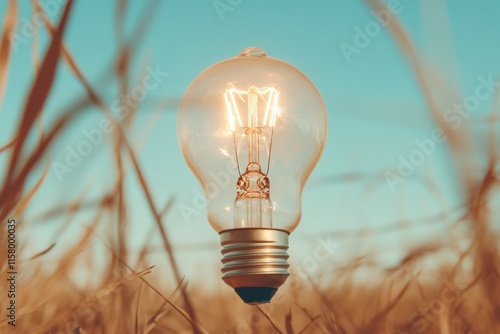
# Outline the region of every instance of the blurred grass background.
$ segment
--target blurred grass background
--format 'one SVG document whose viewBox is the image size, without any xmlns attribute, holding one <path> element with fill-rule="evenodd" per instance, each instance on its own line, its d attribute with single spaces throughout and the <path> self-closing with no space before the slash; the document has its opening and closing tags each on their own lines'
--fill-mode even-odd
<svg viewBox="0 0 500 334">
<path fill-rule="evenodd" d="M 170 40 L 154 40 L 185 60 L 166 67 L 156 62 L 153 48 L 140 52 L 149 35 L 171 37 L 172 31 L 158 32 L 152 20 L 168 20 L 157 16 L 161 2 L 149 1 L 131 21 L 126 16 L 137 9 L 137 2 L 117 1 L 112 3 L 111 30 L 88 31 L 96 45 L 64 36 L 95 17 L 98 26 L 100 2 L 93 2 L 89 14 L 79 1 L 22 2 L 5 1 L 0 49 L 1 184 L 0 201 L 2 255 L 7 253 L 6 221 L 14 217 L 17 222 L 18 305 L 16 328 L 9 327 L 2 311 L 1 332 L 40 333 L 500 333 L 499 233 L 498 91 L 470 118 L 463 117 L 460 128 L 442 118 L 449 107 L 466 99 L 477 85 L 476 76 L 497 78 L 499 68 L 472 56 L 472 62 L 482 64 L 461 94 L 458 79 L 462 56 L 453 56 L 453 32 L 446 20 L 448 10 L 444 1 L 418 3 L 423 30 L 429 29 L 435 54 L 424 52 L 418 30 L 412 29 L 411 2 L 401 2 L 405 10 L 356 54 L 347 62 L 337 43 L 320 39 L 313 45 L 336 50 L 327 62 L 338 63 L 334 69 L 324 65 L 328 52 L 307 47 L 308 30 L 280 31 L 280 41 L 294 50 L 286 60 L 310 74 L 325 98 L 329 111 L 331 141 L 349 142 L 347 149 L 330 143 L 305 195 L 303 223 L 315 226 L 292 235 L 292 275 L 270 305 L 256 307 L 244 305 L 219 279 L 218 236 L 212 232 L 210 240 L 198 237 L 208 228 L 202 211 L 192 222 L 183 222 L 178 203 L 190 204 L 193 196 L 188 178 L 171 176 L 182 163 L 175 142 L 166 143 L 162 133 L 175 130 L 175 112 L 181 93 L 192 78 L 177 74 L 186 70 L 193 76 L 218 59 L 220 52 L 229 57 L 254 42 L 268 46 L 279 58 L 280 50 L 270 22 L 264 31 L 247 33 L 236 21 L 246 10 L 265 13 L 272 10 L 264 6 L 251 9 L 251 2 L 212 2 L 205 6 L 168 1 L 171 14 L 185 20 L 201 11 L 212 24 L 239 31 L 246 38 L 230 43 L 216 35 L 206 42 L 189 43 L 203 26 L 198 26 Z M 415 149 L 412 138 L 425 139 L 438 126 L 448 138 L 428 159 L 444 160 L 438 167 L 426 163 L 391 191 L 384 172 L 397 172 L 399 153 L 407 158 Z M 59 183 L 53 162 L 65 162 L 66 146 L 78 147 L 84 129 L 91 130 L 113 127 L 94 154 L 78 163 Z M 362 60 L 386 56 L 396 57 L 410 95 L 403 90 L 399 99 L 387 100 L 378 83 L 397 74 L 375 75 Z M 337 19 L 343 5 L 301 5 L 297 2 L 283 10 L 303 28 L 318 14 Z M 158 67 L 165 73 L 166 89 L 125 105 L 120 97 L 129 96 L 145 75 Z M 364 16 L 351 26 L 374 21 L 371 12 L 387 10 L 385 2 L 359 2 Z M 323 260 L 315 256 L 320 237 L 339 243 L 335 253 Z M 340 74 L 340 67 L 349 67 L 373 85 L 342 91 L 343 86 L 355 86 L 360 78 Z M 8 269 L 5 256 L 0 256 L 1 272 L 2 310 Z M 366 147 L 384 131 L 391 133 L 373 151 Z M 26 34 L 26 19 L 36 22 L 37 34 Z M 483 1 L 474 22 L 489 18 Z M 354 43 L 355 33 L 351 31 L 335 41 Z M 210 42 L 228 45 L 226 49 L 212 54 Z M 64 78 L 69 78 L 79 94 L 68 93 Z M 103 45 L 99 33 L 112 36 L 113 45 Z M 97 54 L 98 66 L 79 54 Z M 325 33 L 325 22 L 310 31 Z M 21 104 L 12 103 L 12 95 L 22 95 Z M 379 223 L 393 216 L 400 218 L 389 224 Z M 391 51 L 375 44 L 382 38 Z M 498 54 L 494 46 L 480 53 Z M 462 15 L 450 5 L 451 17 Z M 457 40 L 481 38 L 457 35 Z M 17 43 L 13 33 L 28 41 Z M 101 127 L 101 119 L 109 120 L 107 127 Z M 309 16 L 309 21 L 299 21 L 300 15 Z M 329 210 L 343 211 L 339 217 Z M 410 126 L 422 127 L 420 133 Z M 409 137 L 397 136 L 410 131 Z"/>
</svg>

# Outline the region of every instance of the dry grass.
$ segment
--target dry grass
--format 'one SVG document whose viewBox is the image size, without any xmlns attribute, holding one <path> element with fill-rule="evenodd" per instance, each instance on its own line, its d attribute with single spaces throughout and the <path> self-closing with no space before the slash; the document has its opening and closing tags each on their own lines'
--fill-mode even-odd
<svg viewBox="0 0 500 334">
<path fill-rule="evenodd" d="M 448 144 L 467 203 L 456 210 L 465 213 L 453 224 L 469 224 L 470 234 L 467 247 L 454 249 L 459 261 L 441 264 L 439 272 L 432 276 L 420 271 L 418 264 L 438 254 L 447 244 L 429 244 L 410 250 L 399 264 L 391 268 L 382 268 L 369 256 L 359 258 L 346 267 L 335 267 L 334 271 L 324 270 L 324 275 L 335 280 L 297 280 L 287 283 L 272 305 L 253 307 L 242 304 L 234 294 L 202 291 L 196 286 L 187 286 L 187 279 L 181 277 L 163 218 L 172 206 L 172 198 L 161 208 L 157 207 L 136 154 L 127 136 L 127 130 L 134 119 L 137 108 L 123 122 L 114 117 L 96 88 L 87 79 L 62 41 L 73 3 L 69 1 L 59 22 L 56 26 L 45 17 L 45 27 L 52 38 L 38 69 L 20 118 L 16 137 L 0 147 L 0 154 L 9 155 L 9 162 L 0 192 L 1 253 L 5 255 L 7 248 L 4 224 L 10 216 L 18 218 L 18 230 L 24 229 L 22 215 L 46 177 L 48 166 L 29 189 L 27 181 L 39 165 L 46 164 L 47 151 L 58 139 L 63 129 L 70 125 L 86 106 L 95 105 L 113 121 L 117 130 L 113 134 L 114 162 L 117 171 L 114 186 L 100 198 L 90 200 L 84 193 L 74 202 L 48 207 L 41 220 L 46 222 L 55 217 L 64 217 L 69 225 L 79 211 L 92 212 L 94 217 L 80 239 L 59 258 L 56 266 L 48 270 L 44 257 L 52 251 L 54 244 L 36 254 L 29 254 L 24 245 L 18 248 L 21 269 L 24 273 L 19 289 L 16 333 L 352 333 L 500 333 L 500 271 L 497 236 L 492 230 L 491 195 L 498 191 L 498 150 L 494 131 L 497 114 L 488 119 L 491 131 L 487 134 L 489 146 L 487 150 L 488 167 L 480 178 L 471 174 L 467 158 L 471 139 L 465 126 L 459 133 L 441 121 L 439 103 L 432 92 L 440 88 L 430 86 L 430 76 L 420 62 L 416 49 L 400 24 L 396 22 L 388 27 L 414 71 L 432 115 L 449 137 Z M 148 264 L 149 244 L 144 244 L 137 259 L 131 264 L 126 238 L 129 226 L 127 212 L 128 197 L 124 187 L 124 171 L 128 161 L 152 214 L 175 280 L 172 292 L 158 288 L 158 282 L 147 277 L 154 268 Z M 63 112 L 47 133 L 40 133 L 36 147 L 27 147 L 27 138 L 38 131 L 35 125 L 41 118 L 59 63 L 65 64 L 80 82 L 86 94 Z M 146 30 L 148 19 L 154 11 L 154 5 L 147 8 L 136 32 L 129 41 L 123 38 L 123 16 L 126 1 L 118 1 L 116 28 L 119 47 L 112 69 L 122 92 L 128 92 L 131 52 Z M 10 0 L 0 42 L 0 100 L 7 80 L 11 48 L 8 36 L 15 26 L 17 2 Z M 93 261 L 88 248 L 103 217 L 114 226 L 106 240 L 101 240 L 107 249 L 107 269 L 104 273 Z M 71 279 L 75 270 L 82 266 L 99 279 L 99 283 L 80 286 Z M 358 272 L 368 269 L 380 279 L 368 283 L 355 279 Z M 6 257 L 0 256 L 1 292 L 5 291 Z M 439 224 L 448 216 L 444 213 L 418 223 Z M 408 226 L 401 222 L 370 233 L 393 231 Z M 9 333 L 8 319 L 2 316 L 0 326 L 3 332 Z M 334 180 L 349 182 L 359 175 L 347 175 Z M 376 9 L 382 6 L 378 1 L 367 1 Z M 34 11 L 43 11 L 34 0 Z M 349 237 L 363 237 L 365 230 Z"/>
</svg>

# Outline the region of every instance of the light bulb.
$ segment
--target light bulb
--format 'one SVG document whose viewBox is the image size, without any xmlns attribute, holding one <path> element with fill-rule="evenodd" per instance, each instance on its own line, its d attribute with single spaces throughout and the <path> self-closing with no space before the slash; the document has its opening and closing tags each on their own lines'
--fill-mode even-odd
<svg viewBox="0 0 500 334">
<path fill-rule="evenodd" d="M 324 103 L 314 84 L 300 71 L 286 62 L 268 56 L 260 49 L 252 47 L 244 50 L 237 56 L 218 63 L 205 70 L 191 83 L 184 95 L 180 104 L 177 123 L 179 143 L 185 160 L 203 188 L 206 198 L 208 222 L 220 235 L 222 248 L 223 280 L 234 289 L 246 303 L 254 304 L 268 302 L 288 276 L 288 237 L 301 221 L 301 198 L 304 185 L 322 154 L 327 132 L 327 119 Z"/>
</svg>

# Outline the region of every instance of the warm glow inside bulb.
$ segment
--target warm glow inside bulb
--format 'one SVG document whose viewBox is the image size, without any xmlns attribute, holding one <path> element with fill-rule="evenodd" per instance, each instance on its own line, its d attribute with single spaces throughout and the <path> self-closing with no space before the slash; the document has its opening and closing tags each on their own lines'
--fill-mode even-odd
<svg viewBox="0 0 500 334">
<path fill-rule="evenodd" d="M 321 97 L 316 88 L 304 74 L 290 64 L 268 56 L 259 48 L 247 48 L 235 57 L 210 66 L 192 82 L 181 101 L 178 117 L 178 136 L 184 158 L 204 189 L 207 200 L 207 216 L 212 227 L 221 234 L 226 265 L 223 269 L 225 279 L 232 287 L 241 286 L 241 281 L 229 282 L 233 276 L 245 276 L 244 287 L 261 286 L 265 280 L 256 279 L 264 274 L 287 276 L 286 252 L 288 233 L 294 230 L 301 218 L 301 196 L 304 185 L 318 161 L 323 150 L 327 131 L 326 111 Z M 248 247 L 263 242 L 263 246 L 276 241 L 275 251 L 265 250 L 273 256 L 266 258 L 252 251 L 234 252 L 234 242 L 238 239 Z M 233 234 L 224 233 L 235 229 Z M 238 229 L 249 229 L 247 233 Z M 241 266 L 251 262 L 252 266 Z"/>
<path fill-rule="evenodd" d="M 178 118 L 178 132 L 180 145 L 186 161 L 204 189 L 207 200 L 207 213 L 209 222 L 217 232 L 236 227 L 254 227 L 265 226 L 293 231 L 301 219 L 301 193 L 304 185 L 322 153 L 327 131 L 327 122 L 324 104 L 315 86 L 302 72 L 285 62 L 269 57 L 261 49 L 249 48 L 236 57 L 218 63 L 208 68 L 191 83 L 181 102 Z"/>
</svg>

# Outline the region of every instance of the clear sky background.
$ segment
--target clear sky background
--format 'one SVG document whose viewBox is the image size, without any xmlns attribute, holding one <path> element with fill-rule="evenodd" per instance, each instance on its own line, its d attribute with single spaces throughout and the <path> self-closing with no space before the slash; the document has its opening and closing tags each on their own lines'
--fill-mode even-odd
<svg viewBox="0 0 500 334">
<path fill-rule="evenodd" d="M 374 252 L 388 265 L 400 258 L 408 247 L 429 240 L 449 238 L 450 225 L 445 223 L 460 213 L 454 208 L 462 203 L 446 144 L 440 144 L 411 175 L 391 188 L 383 176 L 386 171 L 396 172 L 400 164 L 400 156 L 407 159 L 418 148 L 414 141 L 430 138 L 435 126 L 413 71 L 395 43 L 387 28 L 381 27 L 368 5 L 361 1 L 182 1 L 161 1 L 150 18 L 147 34 L 137 47 L 131 72 L 135 80 L 140 80 L 149 66 L 170 73 L 142 102 L 138 118 L 130 137 L 139 151 L 138 156 L 158 206 L 162 207 L 172 195 L 177 197 L 164 222 L 173 243 L 179 250 L 177 256 L 183 273 L 193 278 L 202 270 L 217 272 L 220 258 L 217 246 L 220 238 L 209 226 L 203 211 L 186 222 L 179 208 L 181 204 L 190 205 L 200 187 L 181 156 L 176 137 L 176 107 L 189 83 L 208 66 L 236 55 L 247 46 L 261 47 L 268 55 L 288 62 L 303 71 L 315 84 L 323 97 L 328 111 L 329 133 L 325 151 L 303 194 L 303 219 L 291 239 L 292 262 L 299 263 L 312 255 L 320 237 L 331 236 L 339 245 L 333 260 L 343 262 L 357 255 Z M 458 94 L 457 103 L 470 96 L 481 83 L 479 77 L 500 79 L 500 2 L 493 0 L 463 1 L 401 0 L 393 17 L 401 23 L 411 38 L 427 71 L 441 77 L 444 85 Z M 56 233 L 65 221 L 42 222 L 35 220 L 38 213 L 76 198 L 85 190 L 89 198 L 96 197 L 113 184 L 115 173 L 109 137 L 60 181 L 52 168 L 25 217 L 33 247 L 41 249 L 57 240 L 55 254 L 80 235 L 90 216 L 81 213 L 65 233 Z M 76 1 L 64 41 L 82 70 L 111 106 L 117 98 L 118 88 L 110 78 L 110 65 L 116 55 L 115 26 L 116 1 Z M 18 120 L 34 74 L 33 59 L 33 38 L 27 38 L 12 55 L 6 93 L 0 108 L 0 146 L 14 136 Z M 129 167 L 127 174 L 128 207 L 133 225 L 127 237 L 132 249 L 146 242 L 158 246 L 158 266 L 167 266 L 158 234 L 147 240 L 147 233 L 154 225 L 136 178 Z M 54 88 L 45 109 L 44 122 L 46 129 L 68 104 L 84 94 L 83 88 L 66 66 L 60 64 Z M 65 162 L 67 145 L 74 148 L 85 138 L 83 132 L 97 128 L 103 116 L 96 108 L 89 108 L 67 130 L 50 151 L 50 162 Z M 485 129 L 476 120 L 490 113 L 494 95 L 482 100 L 472 116 L 463 121 L 470 124 L 479 151 L 484 145 L 480 138 Z M 389 233 L 367 233 L 361 238 L 337 238 L 336 231 L 378 230 L 401 221 L 409 222 L 408 228 Z M 126 10 L 127 37 L 131 36 L 148 2 L 132 0 Z M 29 1 L 20 1 L 17 35 L 31 22 L 33 12 Z M 57 22 L 63 8 L 56 1 L 40 0 L 53 22 Z M 438 224 L 421 224 L 434 215 L 446 211 L 455 212 Z M 46 30 L 36 28 L 43 50 L 48 41 Z M 360 44 L 360 32 L 368 27 L 375 30 Z M 478 172 L 484 168 L 484 158 L 478 152 L 477 161 Z M 7 154 L 0 155 L 0 171 L 5 171 Z M 346 44 L 358 49 L 346 57 Z M 3 18 L 7 2 L 1 1 L 0 13 Z M 344 175 L 351 175 L 352 179 L 340 181 Z M 195 246 L 213 244 L 213 248 Z"/>
</svg>

